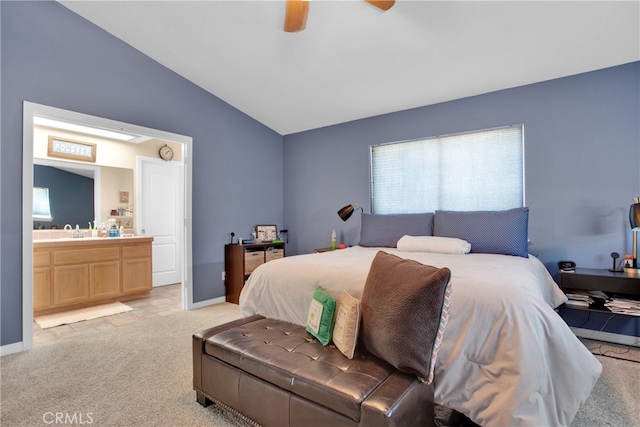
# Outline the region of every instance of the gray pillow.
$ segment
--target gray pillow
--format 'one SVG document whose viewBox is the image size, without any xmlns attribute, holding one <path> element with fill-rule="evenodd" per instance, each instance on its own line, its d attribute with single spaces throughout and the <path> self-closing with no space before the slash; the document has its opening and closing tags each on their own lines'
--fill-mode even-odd
<svg viewBox="0 0 640 427">
<path fill-rule="evenodd" d="M 422 264 L 414 260 L 404 259 L 379 250 L 373 261 L 361 296 L 361 329 L 362 343 L 366 350 L 386 361 L 401 371 L 415 375 L 423 381 L 428 383 L 432 381 L 435 361 L 449 315 L 451 271 L 447 268 L 438 268 Z"/>
<path fill-rule="evenodd" d="M 436 211 L 433 230 L 435 236 L 454 237 L 465 240 L 471 244 L 471 253 L 490 253 L 528 257 L 528 223 L 529 207 L 500 211 L 472 211 L 468 212 Z"/>
<path fill-rule="evenodd" d="M 388 215 L 362 214 L 360 245 L 366 247 L 396 247 L 397 241 L 405 235 L 421 236 L 432 235 L 434 213 L 423 213 L 419 214 L 398 214 Z"/>
</svg>

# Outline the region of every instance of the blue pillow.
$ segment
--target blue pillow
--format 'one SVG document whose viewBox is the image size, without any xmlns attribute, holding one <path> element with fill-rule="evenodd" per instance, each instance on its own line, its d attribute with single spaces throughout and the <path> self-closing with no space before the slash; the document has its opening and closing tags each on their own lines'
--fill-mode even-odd
<svg viewBox="0 0 640 427">
<path fill-rule="evenodd" d="M 433 232 L 435 236 L 454 237 L 465 240 L 471 244 L 471 253 L 490 253 L 528 257 L 528 223 L 529 207 L 500 211 L 473 211 L 469 212 L 435 211 Z"/>
<path fill-rule="evenodd" d="M 419 214 L 400 214 L 386 215 L 362 214 L 360 245 L 366 247 L 396 247 L 398 240 L 405 235 L 421 236 L 432 235 L 434 213 L 423 213 Z"/>
</svg>

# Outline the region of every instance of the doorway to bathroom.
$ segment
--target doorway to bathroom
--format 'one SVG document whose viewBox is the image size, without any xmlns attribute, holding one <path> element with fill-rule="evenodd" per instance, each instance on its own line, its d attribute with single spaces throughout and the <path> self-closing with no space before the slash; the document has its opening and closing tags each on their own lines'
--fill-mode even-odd
<svg viewBox="0 0 640 427">
<path fill-rule="evenodd" d="M 38 104 L 25 102 L 23 113 L 23 254 L 23 334 L 22 349 L 27 350 L 33 346 L 33 219 L 31 214 L 33 199 L 34 129 L 34 119 L 43 118 L 107 131 L 111 130 L 139 136 L 141 140 L 156 139 L 176 144 L 181 148 L 179 157 L 163 166 L 173 165 L 179 176 L 175 183 L 179 186 L 177 199 L 180 206 L 175 217 L 174 226 L 176 230 L 174 237 L 179 244 L 174 254 L 177 259 L 173 284 L 177 282 L 180 293 L 179 309 L 189 309 L 193 307 L 192 287 L 191 234 L 191 160 L 190 156 L 192 140 L 190 137 L 129 124 Z M 137 223 L 134 227 L 137 234 L 141 234 L 142 227 L 147 227 L 135 215 Z M 111 212 L 104 214 L 95 214 L 100 217 L 109 216 Z M 138 198 L 141 192 L 136 191 Z"/>
</svg>

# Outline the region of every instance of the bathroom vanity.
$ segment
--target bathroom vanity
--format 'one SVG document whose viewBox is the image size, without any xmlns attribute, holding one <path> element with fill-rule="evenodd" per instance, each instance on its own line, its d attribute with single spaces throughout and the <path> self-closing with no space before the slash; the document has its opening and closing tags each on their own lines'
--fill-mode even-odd
<svg viewBox="0 0 640 427">
<path fill-rule="evenodd" d="M 47 314 L 117 301 L 124 301 L 149 296 L 152 286 L 152 237 L 136 237 L 98 238 L 89 237 L 85 238 L 73 238 L 33 240 L 33 293 L 34 315 Z"/>
</svg>

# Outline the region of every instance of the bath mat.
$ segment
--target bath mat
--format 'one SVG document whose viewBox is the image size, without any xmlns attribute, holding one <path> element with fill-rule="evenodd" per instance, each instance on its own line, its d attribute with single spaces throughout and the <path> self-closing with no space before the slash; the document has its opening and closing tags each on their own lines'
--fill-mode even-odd
<svg viewBox="0 0 640 427">
<path fill-rule="evenodd" d="M 115 303 L 104 304 L 96 306 L 79 309 L 63 312 L 45 315 L 35 317 L 34 319 L 42 329 L 45 329 L 65 324 L 69 324 L 97 318 L 121 313 L 133 310 L 132 308 L 119 302 L 113 302 Z"/>
</svg>

